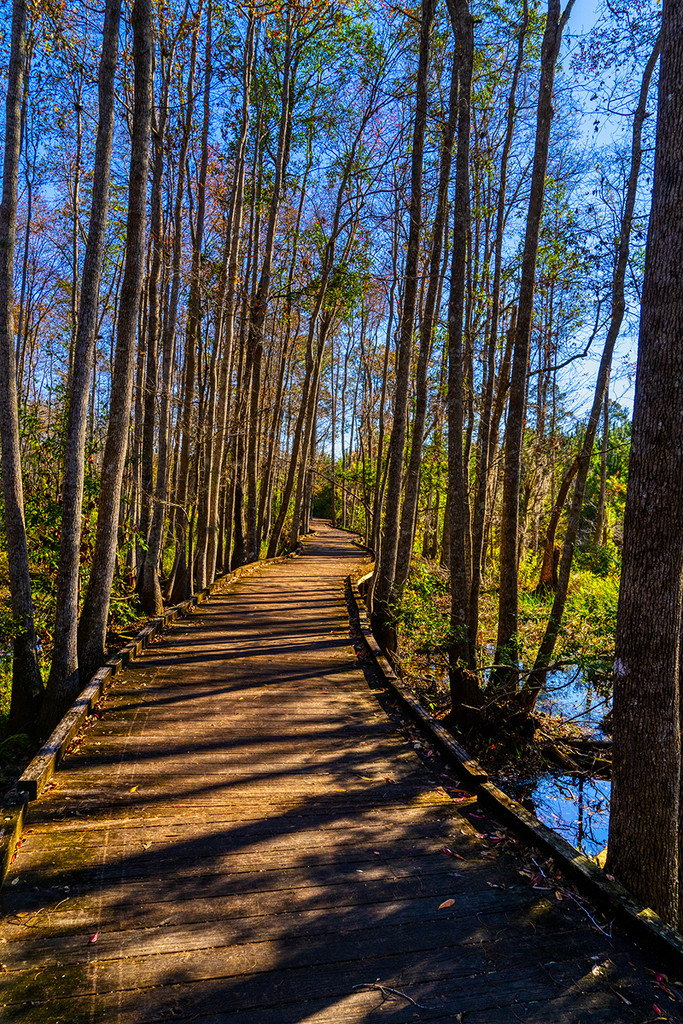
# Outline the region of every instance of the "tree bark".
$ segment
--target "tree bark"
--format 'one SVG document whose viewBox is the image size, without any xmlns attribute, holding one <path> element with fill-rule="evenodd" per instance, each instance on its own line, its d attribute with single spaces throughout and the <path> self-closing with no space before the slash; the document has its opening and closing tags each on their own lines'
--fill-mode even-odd
<svg viewBox="0 0 683 1024">
<path fill-rule="evenodd" d="M 545 188 L 545 178 L 553 113 L 552 94 L 556 68 L 563 32 L 574 2 L 569 0 L 564 12 L 560 15 L 560 0 L 548 0 L 548 11 L 541 52 L 541 64 L 534 157 L 522 263 L 520 290 L 507 422 L 501 525 L 498 631 L 495 659 L 497 664 L 513 664 L 517 662 L 518 571 L 518 531 L 522 444 L 524 427 L 527 367 L 533 312 L 536 265 Z"/>
<path fill-rule="evenodd" d="M 145 263 L 146 206 L 149 165 L 149 147 L 153 101 L 153 66 L 154 40 L 152 26 L 152 0 L 135 0 L 132 11 L 134 63 L 134 101 L 129 182 L 125 264 L 117 328 L 116 354 L 110 396 L 110 414 L 104 452 L 96 540 L 89 582 L 78 631 L 78 653 L 81 678 L 85 683 L 105 659 L 106 630 L 116 556 L 121 488 L 130 426 L 130 415 L 135 362 L 135 342 Z"/>
<path fill-rule="evenodd" d="M 664 0 L 662 27 L 662 46 L 654 178 L 642 300 L 638 362 L 625 519 L 622 571 L 617 623 L 614 680 L 614 741 L 611 808 L 607 869 L 673 926 L 679 924 L 679 816 L 681 773 L 680 695 L 681 621 L 683 602 L 683 518 L 679 510 L 683 489 L 683 348 L 680 343 L 680 326 L 683 321 L 683 289 L 679 273 L 683 258 L 683 177 L 680 154 L 683 143 L 683 5 L 675 0 Z"/>
<path fill-rule="evenodd" d="M 46 735 L 79 693 L 80 680 L 78 668 L 77 641 L 81 528 L 84 479 L 87 412 L 98 318 L 99 297 L 108 209 L 109 180 L 114 128 L 114 83 L 118 54 L 121 0 L 106 0 L 103 40 L 98 84 L 99 118 L 96 141 L 90 221 L 84 258 L 81 297 L 74 348 L 74 359 L 70 385 L 64 472 L 62 488 L 62 517 L 59 560 L 56 582 L 56 609 L 53 656 L 40 719 L 41 729 Z"/>
<path fill-rule="evenodd" d="M 524 0 L 522 17 L 518 33 L 518 48 L 508 102 L 506 128 L 501 157 L 500 174 L 497 202 L 494 253 L 494 269 L 491 300 L 491 318 L 488 341 L 487 366 L 487 378 L 479 429 L 479 455 L 475 485 L 472 531 L 472 575 L 470 587 L 468 618 L 468 633 L 471 647 L 475 648 L 479 627 L 479 605 L 489 484 L 490 452 L 491 431 L 497 430 L 493 414 L 493 407 L 495 387 L 495 357 L 498 340 L 500 317 L 503 245 L 504 237 L 508 164 L 513 140 L 516 112 L 516 94 L 524 56 L 524 46 L 529 19 L 528 2 Z"/>
<path fill-rule="evenodd" d="M 460 75 L 459 61 L 454 52 L 450 89 L 448 118 L 444 126 L 440 164 L 437 206 L 434 219 L 432 247 L 427 292 L 420 324 L 420 341 L 415 384 L 416 404 L 412 427 L 411 449 L 407 469 L 393 589 L 396 598 L 400 598 L 408 578 L 414 542 L 427 407 L 427 374 L 435 322 L 435 312 L 440 283 L 443 237 L 448 211 L 448 197 L 452 160 L 452 151 L 458 119 L 458 91 Z"/>
<path fill-rule="evenodd" d="M 2 198 L 0 206 L 0 440 L 2 452 L 2 476 L 5 524 L 14 634 L 13 643 L 12 689 L 9 723 L 10 732 L 27 732 L 34 735 L 43 689 L 37 650 L 25 524 L 17 400 L 15 353 L 13 331 L 13 278 L 16 229 L 18 174 L 21 139 L 21 102 L 26 46 L 26 0 L 13 0 L 10 60 L 7 83 Z"/>
<path fill-rule="evenodd" d="M 647 100 L 650 83 L 659 56 L 660 42 L 658 37 L 646 66 L 641 86 L 639 101 L 634 119 L 631 164 L 620 230 L 618 255 L 613 279 L 610 323 L 598 373 L 593 401 L 578 462 L 573 498 L 566 531 L 553 604 L 544 635 L 536 659 L 533 672 L 529 675 L 523 688 L 522 700 L 525 710 L 531 710 L 545 681 L 546 671 L 554 650 L 566 602 L 574 550 L 577 541 L 586 483 L 598 425 L 608 381 L 614 347 L 621 327 L 625 308 L 624 286 L 629 254 L 631 229 L 635 206 L 642 148 L 642 127 L 647 114 Z"/>
<path fill-rule="evenodd" d="M 405 281 L 399 332 L 400 341 L 397 359 L 393 419 L 388 451 L 389 466 L 386 490 L 386 506 L 384 520 L 384 531 L 372 594 L 371 623 L 376 636 L 386 649 L 395 650 L 396 638 L 392 607 L 398 543 L 407 412 L 410 386 L 412 343 L 418 289 L 420 240 L 422 227 L 422 175 L 428 100 L 428 78 L 432 28 L 437 0 L 422 0 L 415 114 L 411 170 L 410 224 L 404 277 Z"/>
<path fill-rule="evenodd" d="M 465 537 L 469 514 L 467 480 L 468 468 L 465 462 L 463 449 L 464 403 L 463 343 L 469 212 L 469 152 L 471 87 L 474 55 L 474 27 L 467 0 L 447 0 L 455 44 L 455 59 L 458 65 L 458 132 L 455 191 L 453 205 L 453 231 L 450 291 L 448 313 L 448 459 L 449 561 L 451 598 L 449 660 L 449 680 L 453 720 L 466 727 L 479 703 L 479 689 L 476 675 L 471 670 L 471 647 L 467 633 L 469 584 Z"/>
</svg>

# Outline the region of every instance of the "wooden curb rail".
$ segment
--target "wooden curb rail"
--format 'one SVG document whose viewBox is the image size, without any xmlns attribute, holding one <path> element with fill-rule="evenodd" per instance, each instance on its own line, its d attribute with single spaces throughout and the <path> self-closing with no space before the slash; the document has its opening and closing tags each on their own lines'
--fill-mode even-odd
<svg viewBox="0 0 683 1024">
<path fill-rule="evenodd" d="M 491 781 L 487 773 L 422 705 L 407 686 L 397 676 L 373 635 L 365 610 L 365 604 L 356 584 L 347 577 L 357 609 L 364 639 L 380 673 L 408 711 L 427 731 L 445 756 L 456 765 L 478 799 L 527 842 L 551 856 L 560 869 L 591 899 L 650 953 L 656 952 L 680 968 L 683 960 L 683 935 L 665 923 L 652 909 L 641 904 L 618 882 L 610 880 L 601 868 L 517 802 L 510 798 Z"/>
<path fill-rule="evenodd" d="M 217 579 L 210 585 L 188 599 L 164 611 L 162 615 L 148 622 L 132 640 L 106 661 L 81 692 L 26 768 L 21 776 L 5 796 L 0 813 L 0 886 L 3 884 L 23 828 L 26 811 L 30 802 L 37 799 L 51 780 L 70 743 L 99 699 L 110 680 L 140 654 L 154 636 L 178 617 L 189 614 L 194 607 L 208 599 L 220 587 L 225 586 L 261 567 L 281 562 L 293 556 L 286 555 L 249 563 Z"/>
</svg>

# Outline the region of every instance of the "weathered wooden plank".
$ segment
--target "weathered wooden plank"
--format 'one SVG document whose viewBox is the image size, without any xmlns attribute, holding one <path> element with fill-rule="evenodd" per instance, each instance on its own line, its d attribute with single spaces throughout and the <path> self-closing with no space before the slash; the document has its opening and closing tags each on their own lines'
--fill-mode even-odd
<svg viewBox="0 0 683 1024">
<path fill-rule="evenodd" d="M 257 1005 L 267 1004 L 264 996 L 271 985 L 282 997 L 292 983 L 299 998 L 315 998 L 323 995 L 329 977 L 391 977 L 387 984 L 421 985 L 436 978 L 469 979 L 474 975 L 488 975 L 491 987 L 495 984 L 497 972 L 508 980 L 531 963 L 544 963 L 545 941 L 511 939 L 479 945 L 459 944 L 455 938 L 446 949 L 442 944 L 443 932 L 426 926 L 418 930 L 411 926 L 353 932 L 348 942 L 340 932 L 290 937 L 286 948 L 279 942 L 255 941 L 229 945 L 221 940 L 221 925 L 191 932 L 198 945 L 193 948 L 189 928 L 179 937 L 169 929 L 153 930 L 159 952 L 118 948 L 115 941 L 127 938 L 124 932 L 112 937 L 111 956 L 98 945 L 97 960 L 88 964 L 87 953 L 65 949 L 58 962 L 23 964 L 18 972 L 9 964 L 3 997 L 7 1005 L 35 998 L 54 998 L 91 992 L 96 983 L 98 994 L 136 987 L 142 988 L 182 980 L 184 984 L 212 979 L 242 979 L 241 984 L 256 991 L 248 997 Z M 586 933 L 566 932 L 562 937 L 566 960 L 583 957 L 595 939 Z M 549 985 L 557 990 L 563 982 L 549 976 Z M 107 937 L 98 935 L 98 942 L 105 942 Z M 570 976 L 579 971 L 571 965 Z M 406 964 L 406 950 L 410 955 L 410 964 Z M 558 975 L 562 966 L 555 963 Z"/>
<path fill-rule="evenodd" d="M 514 930 L 515 934 L 563 931 L 578 919 L 578 909 L 573 917 L 553 900 L 540 898 L 530 912 L 528 893 L 522 889 L 499 891 L 487 888 L 485 880 L 469 879 L 466 890 L 450 876 L 434 876 L 424 879 L 418 892 L 413 882 L 393 881 L 390 895 L 384 880 L 351 885 L 342 884 L 270 891 L 255 887 L 252 891 L 188 898 L 177 896 L 161 901 L 158 888 L 135 885 L 131 891 L 122 887 L 104 894 L 98 906 L 78 895 L 57 899 L 18 913 L 8 918 L 7 941 L 10 954 L 12 943 L 25 942 L 53 945 L 67 935 L 90 935 L 98 929 L 106 933 L 237 920 L 266 939 L 292 933 L 294 925 L 300 931 L 321 930 L 327 917 L 346 915 L 353 927 L 361 928 L 389 920 L 393 923 L 439 921 L 445 929 L 450 921 L 477 915 L 477 921 L 467 932 L 467 941 L 482 942 L 484 928 L 494 928 L 498 938 Z M 452 899 L 453 905 L 443 909 L 444 897 Z"/>
</svg>

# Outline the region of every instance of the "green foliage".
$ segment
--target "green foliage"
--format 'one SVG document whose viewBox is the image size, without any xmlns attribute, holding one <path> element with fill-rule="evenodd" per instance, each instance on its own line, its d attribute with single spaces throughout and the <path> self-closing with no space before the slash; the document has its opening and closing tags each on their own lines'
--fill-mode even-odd
<svg viewBox="0 0 683 1024">
<path fill-rule="evenodd" d="M 604 557 L 593 553 L 592 558 L 599 559 L 598 572 L 588 564 L 581 565 L 581 558 L 574 563 L 564 615 L 555 652 L 555 659 L 575 662 L 586 669 L 602 670 L 613 661 L 619 582 L 619 565 L 616 550 L 612 548 Z M 530 557 L 525 562 L 522 575 L 524 582 L 520 597 L 519 628 L 518 637 L 524 665 L 532 665 L 544 632 L 552 603 L 552 596 L 538 597 L 528 586 L 539 577 L 537 560 Z M 591 553 L 587 551 L 584 562 L 590 562 Z M 605 572 L 608 560 L 610 565 Z"/>
<path fill-rule="evenodd" d="M 423 560 L 417 560 L 412 563 L 410 575 L 397 614 L 402 650 L 425 655 L 432 655 L 446 650 L 449 640 L 449 621 L 447 609 L 448 580 L 446 575 L 439 567 Z"/>
<path fill-rule="evenodd" d="M 332 485 L 330 481 L 325 480 L 314 487 L 312 495 L 311 508 L 311 516 L 329 519 L 333 513 L 332 494 Z"/>
</svg>

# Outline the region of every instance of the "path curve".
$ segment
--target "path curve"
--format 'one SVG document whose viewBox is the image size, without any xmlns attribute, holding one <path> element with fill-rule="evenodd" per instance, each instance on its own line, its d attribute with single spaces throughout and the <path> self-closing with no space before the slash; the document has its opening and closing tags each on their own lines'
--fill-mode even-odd
<svg viewBox="0 0 683 1024">
<path fill-rule="evenodd" d="M 349 635 L 342 579 L 363 560 L 349 536 L 318 521 L 301 557 L 256 570 L 173 627 L 111 686 L 99 713 L 32 810 L 20 850 L 7 878 L 1 951 L 2 1021 L 137 1024 L 172 1020 L 202 1024 L 312 1024 L 435 1021 L 481 1024 L 642 1020 L 654 1001 L 632 948 L 603 938 L 571 901 L 557 902 L 552 890 L 534 889 L 516 861 L 482 840 L 482 817 L 467 799 L 456 805 L 418 759 L 407 736 L 397 732 L 361 671 Z"/>
</svg>

